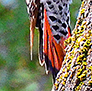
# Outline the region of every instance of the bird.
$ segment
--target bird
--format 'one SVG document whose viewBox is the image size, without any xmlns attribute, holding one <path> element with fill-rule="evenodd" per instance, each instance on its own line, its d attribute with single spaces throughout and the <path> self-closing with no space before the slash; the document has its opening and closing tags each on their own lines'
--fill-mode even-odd
<svg viewBox="0 0 92 91">
<path fill-rule="evenodd" d="M 67 39 L 66 42 L 66 55 L 64 60 L 62 64 L 62 67 L 58 73 L 57 77 L 56 78 L 55 84 L 53 86 L 52 91 L 92 91 L 92 0 L 83 0 L 80 8 L 78 16 L 74 30 L 72 32 L 72 36 Z"/>
<path fill-rule="evenodd" d="M 64 57 L 66 53 L 64 49 L 65 49 L 64 42 L 65 40 L 71 36 L 70 19 L 70 14 L 69 7 L 72 2 L 72 0 L 26 0 L 27 10 L 29 15 L 30 23 L 30 47 L 31 61 L 32 59 L 32 49 L 33 45 L 34 33 L 35 27 L 38 27 L 39 33 L 39 62 L 41 66 L 45 65 L 46 74 L 48 74 L 51 70 L 53 78 L 53 82 L 55 82 L 55 77 L 56 79 L 57 74 L 62 66 L 62 64 Z"/>
</svg>

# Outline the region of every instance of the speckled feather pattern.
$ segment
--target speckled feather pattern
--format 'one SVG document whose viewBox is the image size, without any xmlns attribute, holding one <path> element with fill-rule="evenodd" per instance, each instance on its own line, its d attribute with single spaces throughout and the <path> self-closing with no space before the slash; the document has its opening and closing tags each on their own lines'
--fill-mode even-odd
<svg viewBox="0 0 92 91">
<path fill-rule="evenodd" d="M 59 40 L 60 42 L 60 37 L 62 36 L 66 38 L 67 38 L 68 34 L 68 28 L 70 25 L 70 19 L 69 4 L 73 1 L 71 0 L 46 0 L 44 3 L 44 7 L 46 8 L 47 14 L 47 15 L 51 29 L 54 37 L 58 44 Z"/>
<path fill-rule="evenodd" d="M 65 42 L 66 48 L 66 55 L 63 62 L 62 67 L 58 74 L 56 78 L 56 81 L 54 85 L 53 86 L 52 91 L 92 91 L 92 0 L 83 0 L 80 10 L 79 14 L 75 28 L 72 33 L 72 37 L 68 38 Z"/>
<path fill-rule="evenodd" d="M 50 26 L 51 29 L 54 37 L 57 43 L 59 43 L 59 42 L 61 38 L 60 38 L 61 36 L 65 38 L 69 37 L 68 36 L 68 27 L 70 27 L 70 15 L 69 8 L 69 4 L 71 4 L 72 0 L 40 0 L 40 4 L 39 8 L 40 6 L 39 11 L 39 21 L 41 21 L 41 24 L 42 28 L 41 26 L 42 30 L 44 26 L 43 27 L 44 20 L 43 15 L 44 13 L 42 11 L 42 5 L 43 5 L 47 12 L 47 15 Z M 33 6 L 32 2 L 34 2 L 35 4 L 36 0 L 26 0 L 28 8 L 27 6 L 27 8 L 30 18 L 34 17 L 33 16 L 33 10 L 34 12 L 36 5 L 34 4 Z"/>
</svg>

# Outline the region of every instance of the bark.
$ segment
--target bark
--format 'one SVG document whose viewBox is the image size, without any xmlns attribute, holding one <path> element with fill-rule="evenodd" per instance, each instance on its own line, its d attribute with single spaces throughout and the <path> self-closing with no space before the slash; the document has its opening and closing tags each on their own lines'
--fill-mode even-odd
<svg viewBox="0 0 92 91">
<path fill-rule="evenodd" d="M 83 0 L 81 6 L 78 18 L 76 24 L 76 25 L 72 33 L 72 37 L 68 38 L 69 39 L 65 41 L 65 45 L 67 45 L 66 50 L 65 48 L 66 52 L 66 55 L 63 62 L 62 67 L 59 72 L 56 78 L 56 81 L 54 85 L 53 86 L 52 91 L 92 91 L 92 0 Z"/>
</svg>

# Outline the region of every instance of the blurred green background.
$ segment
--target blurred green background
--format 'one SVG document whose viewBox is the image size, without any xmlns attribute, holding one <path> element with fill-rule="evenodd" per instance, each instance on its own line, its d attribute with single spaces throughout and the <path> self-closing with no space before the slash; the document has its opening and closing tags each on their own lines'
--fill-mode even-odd
<svg viewBox="0 0 92 91">
<path fill-rule="evenodd" d="M 52 78 L 51 74 L 47 75 L 45 74 L 44 67 L 42 67 L 39 65 L 38 56 L 38 30 L 35 30 L 34 46 L 33 51 L 33 61 L 30 61 L 29 46 L 29 20 L 26 8 L 25 0 L 0 0 L 0 91 L 50 91 L 52 87 Z M 71 6 L 70 5 L 71 19 L 71 27 L 73 30 L 76 20 L 76 19 L 81 2 L 80 0 L 73 0 L 73 2 Z"/>
</svg>

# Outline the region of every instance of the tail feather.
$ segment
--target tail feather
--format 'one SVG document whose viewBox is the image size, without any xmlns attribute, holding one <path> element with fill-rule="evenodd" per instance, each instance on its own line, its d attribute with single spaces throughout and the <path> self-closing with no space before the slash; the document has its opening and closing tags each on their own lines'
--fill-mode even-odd
<svg viewBox="0 0 92 91">
<path fill-rule="evenodd" d="M 36 18 L 31 18 L 30 23 L 30 49 L 31 61 L 32 59 L 32 53 L 33 43 L 34 37 L 34 33 L 36 22 Z"/>
<path fill-rule="evenodd" d="M 54 60 L 52 48 L 51 43 L 49 43 L 48 56 L 49 60 L 51 60 L 51 65 L 54 69 Z"/>
<path fill-rule="evenodd" d="M 52 48 L 53 49 L 54 61 L 55 69 L 56 67 L 59 71 L 60 67 L 60 65 L 59 60 L 60 62 L 59 57 L 60 56 L 58 56 L 56 48 L 57 46 L 55 48 L 54 44 Z"/>
<path fill-rule="evenodd" d="M 63 59 L 65 55 L 64 46 L 62 45 L 65 45 L 60 43 L 56 44 L 58 43 L 54 40 L 53 41 L 53 45 L 54 43 L 53 47 L 54 46 L 56 51 L 59 62 L 60 65 L 59 70 L 62 64 Z M 61 40 L 62 40 L 62 39 L 61 38 Z"/>
<path fill-rule="evenodd" d="M 43 66 L 45 62 L 43 59 L 43 32 L 41 28 L 39 28 L 40 32 L 39 30 L 39 62 L 41 66 Z"/>
<path fill-rule="evenodd" d="M 34 37 L 34 32 L 37 21 L 38 12 L 40 1 L 38 0 L 35 1 L 37 2 L 32 1 L 30 6 L 30 10 L 28 10 L 29 14 L 31 18 L 30 19 L 30 49 L 31 61 L 32 59 L 32 50 Z M 28 4 L 27 4 L 28 6 L 30 5 Z M 27 0 L 25 1 L 28 2 Z M 35 8 L 32 8 L 33 7 Z"/>
</svg>

